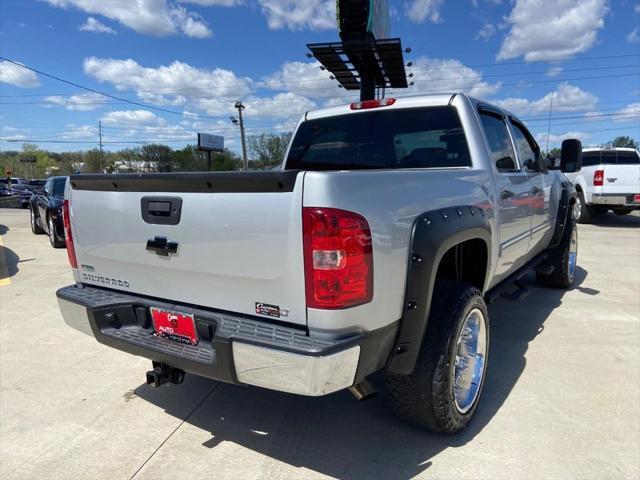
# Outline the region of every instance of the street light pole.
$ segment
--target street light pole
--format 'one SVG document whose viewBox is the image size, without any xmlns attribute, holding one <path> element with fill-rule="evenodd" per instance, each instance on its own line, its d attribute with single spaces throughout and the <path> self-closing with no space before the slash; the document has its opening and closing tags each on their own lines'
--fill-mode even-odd
<svg viewBox="0 0 640 480">
<path fill-rule="evenodd" d="M 247 157 L 245 137 L 245 133 L 242 113 L 245 107 L 240 101 L 235 102 L 235 107 L 239 113 L 239 123 L 241 135 L 243 162 L 244 170 L 248 172 L 248 162 Z"/>
<path fill-rule="evenodd" d="M 100 160 L 100 173 L 104 173 L 103 160 L 103 153 L 102 136 L 102 132 L 101 121 L 99 121 L 99 140 Z"/>
</svg>

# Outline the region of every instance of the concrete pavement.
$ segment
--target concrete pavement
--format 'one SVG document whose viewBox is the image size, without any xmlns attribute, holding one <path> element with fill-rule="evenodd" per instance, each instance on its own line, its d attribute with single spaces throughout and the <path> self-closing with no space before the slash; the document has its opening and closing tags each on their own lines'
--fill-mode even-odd
<svg viewBox="0 0 640 480">
<path fill-rule="evenodd" d="M 143 383 L 151 362 L 107 348 L 64 325 L 56 306 L 55 289 L 73 282 L 64 250 L 52 250 L 46 236 L 31 235 L 27 210 L 0 209 L 0 234 L 3 245 L 0 255 L 0 477 L 4 479 L 60 478 L 125 479 L 259 479 L 346 478 L 353 479 L 466 478 L 559 478 L 640 478 L 640 222 L 640 216 L 604 216 L 594 225 L 581 225 L 576 287 L 567 292 L 538 288 L 533 277 L 525 278 L 533 293 L 521 304 L 500 300 L 491 306 L 491 346 L 488 379 L 476 418 L 467 431 L 456 437 L 438 436 L 406 425 L 395 418 L 383 396 L 360 404 L 347 391 L 320 398 L 307 398 L 250 387 L 238 387 L 189 376 L 183 385 L 152 390 Z"/>
</svg>

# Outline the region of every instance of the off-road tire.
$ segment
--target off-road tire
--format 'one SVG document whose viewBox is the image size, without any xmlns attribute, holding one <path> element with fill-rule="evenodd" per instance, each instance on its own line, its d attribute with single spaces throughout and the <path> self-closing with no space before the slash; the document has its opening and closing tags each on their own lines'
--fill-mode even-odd
<svg viewBox="0 0 640 480">
<path fill-rule="evenodd" d="M 570 222 L 566 227 L 560 244 L 550 252 L 547 262 L 554 267 L 553 271 L 549 274 L 536 272 L 537 281 L 541 284 L 548 287 L 562 289 L 569 289 L 573 283 L 575 276 L 575 272 L 571 275 L 568 268 L 571 238 L 575 229 L 577 234 L 577 227 L 575 219 L 571 218 Z"/>
<path fill-rule="evenodd" d="M 405 421 L 438 433 L 453 434 L 460 432 L 468 425 L 476 410 L 481 396 L 487 369 L 486 359 L 480 388 L 470 409 L 462 415 L 456 406 L 453 387 L 454 377 L 454 366 L 458 337 L 467 316 L 472 309 L 477 308 L 484 314 L 486 333 L 486 358 L 489 352 L 489 318 L 486 306 L 481 293 L 476 287 L 463 283 L 440 280 L 435 288 L 426 331 L 414 369 L 409 375 L 385 374 L 386 390 L 396 414 Z"/>
<path fill-rule="evenodd" d="M 37 218 L 35 213 L 32 207 L 31 206 L 30 211 L 30 221 L 32 232 L 33 234 L 38 235 L 44 234 L 45 232 L 40 226 L 37 222 Z"/>
<path fill-rule="evenodd" d="M 574 216 L 577 222 L 577 223 L 586 224 L 591 223 L 596 212 L 593 207 L 586 204 L 583 193 L 579 191 L 576 198 L 576 207 L 574 207 Z M 575 211 L 579 208 L 580 214 L 575 216 Z"/>
</svg>

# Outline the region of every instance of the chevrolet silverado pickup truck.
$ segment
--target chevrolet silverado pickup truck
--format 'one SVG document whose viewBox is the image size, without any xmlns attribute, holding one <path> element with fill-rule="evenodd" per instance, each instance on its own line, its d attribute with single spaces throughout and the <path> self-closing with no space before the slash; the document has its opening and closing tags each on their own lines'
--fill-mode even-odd
<svg viewBox="0 0 640 480">
<path fill-rule="evenodd" d="M 590 223 L 594 216 L 611 210 L 618 215 L 624 215 L 640 209 L 640 152 L 633 148 L 618 147 L 609 149 L 597 148 L 587 148 L 583 150 L 582 170 L 566 174 L 576 188 L 577 196 L 574 208 L 574 215 L 579 223 Z"/>
<path fill-rule="evenodd" d="M 152 386 L 183 381 L 185 372 L 239 385 L 251 385 L 314 397 L 348 389 L 359 399 L 375 391 L 367 377 L 383 371 L 390 400 L 400 417 L 435 432 L 456 433 L 466 426 L 476 411 L 485 379 L 490 342 L 487 304 L 501 294 L 519 297 L 526 287 L 518 280 L 533 269 L 542 285 L 568 289 L 575 277 L 578 239 L 572 209 L 576 192 L 562 172 L 549 170 L 531 133 L 513 114 L 460 93 L 361 102 L 307 112 L 299 122 L 280 171 L 255 172 L 74 175 L 68 181 L 63 209 L 68 255 L 76 283 L 56 292 L 65 322 L 110 347 L 153 360 L 146 381 Z M 581 159 L 581 142 L 567 139 L 562 148 L 562 171 L 578 171 Z"/>
</svg>

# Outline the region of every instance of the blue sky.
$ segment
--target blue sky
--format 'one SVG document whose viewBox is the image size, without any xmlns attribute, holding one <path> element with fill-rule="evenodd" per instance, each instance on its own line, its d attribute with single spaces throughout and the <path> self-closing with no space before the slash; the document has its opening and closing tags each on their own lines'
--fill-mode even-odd
<svg viewBox="0 0 640 480">
<path fill-rule="evenodd" d="M 171 114 L 107 98 L 40 75 L 0 60 L 0 150 L 19 149 L 22 141 L 35 140 L 43 148 L 60 151 L 94 148 L 98 140 L 97 122 L 102 121 L 105 147 L 114 150 L 150 141 L 167 143 L 177 148 L 194 142 L 197 131 L 223 134 L 230 149 L 239 150 L 239 130 L 228 119 L 238 98 L 245 103 L 248 134 L 291 130 L 304 111 L 326 105 L 351 102 L 358 95 L 344 91 L 306 55 L 306 42 L 337 40 L 334 0 L 137 0 L 135 8 L 131 0 L 0 0 L 0 55 L 69 81 L 130 100 L 188 115 Z M 391 33 L 413 50 L 405 59 L 413 62 L 414 86 L 407 90 L 387 93 L 394 96 L 460 90 L 508 107 L 527 122 L 544 149 L 551 96 L 553 100 L 550 146 L 557 146 L 564 137 L 580 137 L 586 145 L 601 143 L 621 134 L 640 138 L 640 0 L 391 0 Z"/>
</svg>

